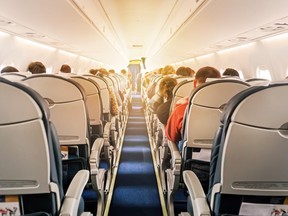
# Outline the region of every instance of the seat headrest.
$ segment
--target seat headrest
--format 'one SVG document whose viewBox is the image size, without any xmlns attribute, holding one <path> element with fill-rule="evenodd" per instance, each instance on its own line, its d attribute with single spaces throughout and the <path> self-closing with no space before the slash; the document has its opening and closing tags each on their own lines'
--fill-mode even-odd
<svg viewBox="0 0 288 216">
<path fill-rule="evenodd" d="M 0 124 L 10 124 L 18 122 L 25 122 L 33 119 L 37 119 L 42 118 L 43 114 L 49 117 L 49 110 L 47 105 L 43 99 L 38 93 L 24 85 L 16 83 L 0 78 L 0 89 L 1 113 Z M 37 107 L 34 103 L 38 103 Z M 20 88 L 23 91 L 19 91 Z M 9 103 L 6 102 L 9 101 Z"/>
</svg>

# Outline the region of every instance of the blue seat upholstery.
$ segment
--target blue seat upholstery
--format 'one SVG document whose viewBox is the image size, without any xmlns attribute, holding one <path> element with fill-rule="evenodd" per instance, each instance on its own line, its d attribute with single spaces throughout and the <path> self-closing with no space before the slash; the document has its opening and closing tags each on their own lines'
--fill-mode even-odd
<svg viewBox="0 0 288 216">
<path fill-rule="evenodd" d="M 24 85 L 16 83 L 0 78 L 0 99 L 1 103 L 0 120 L 0 170 L 1 174 L 0 181 L 0 196 L 14 196 L 20 208 L 20 214 L 28 214 L 44 212 L 50 215 L 76 215 L 79 208 L 82 192 L 89 178 L 89 172 L 85 170 L 81 170 L 76 174 L 67 190 L 64 196 L 62 180 L 62 165 L 60 147 L 55 129 L 53 125 L 50 121 L 50 112 L 46 102 L 38 93 Z"/>
<path fill-rule="evenodd" d="M 286 166 L 288 159 L 287 155 L 288 147 L 287 143 L 288 139 L 288 124 L 287 115 L 288 103 L 287 99 L 288 85 L 287 81 L 278 83 L 271 83 L 265 86 L 254 86 L 238 94 L 230 100 L 221 119 L 221 123 L 214 140 L 211 156 L 210 176 L 207 200 L 196 175 L 191 171 L 184 171 L 184 180 L 188 188 L 191 199 L 191 208 L 195 215 L 200 215 L 201 212 L 213 215 L 236 215 L 240 214 L 259 215 L 259 207 L 263 210 L 266 203 L 271 209 L 264 215 L 270 215 L 275 206 L 283 204 L 288 194 L 288 174 Z M 253 206 L 254 211 L 247 213 L 247 206 Z"/>
</svg>

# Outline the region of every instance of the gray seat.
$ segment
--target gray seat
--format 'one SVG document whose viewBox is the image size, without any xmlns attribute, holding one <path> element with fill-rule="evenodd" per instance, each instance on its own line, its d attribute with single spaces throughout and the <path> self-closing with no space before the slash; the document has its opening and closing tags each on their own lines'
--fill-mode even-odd
<svg viewBox="0 0 288 216">
<path fill-rule="evenodd" d="M 40 212 L 51 215 L 77 215 L 80 205 L 82 191 L 86 185 L 90 173 L 86 170 L 82 170 L 77 173 L 70 184 L 65 196 L 63 193 L 62 174 L 62 168 L 60 148 L 57 137 L 56 131 L 53 125 L 50 121 L 50 113 L 47 105 L 43 98 L 35 91 L 23 85 L 0 78 L 0 98 L 1 102 L 0 121 L 0 170 L 1 174 L 0 181 L 0 196 L 12 196 L 16 203 L 15 210 L 20 209 L 19 214 L 35 214 Z"/>
<path fill-rule="evenodd" d="M 58 76 L 49 74 L 43 74 L 39 75 L 33 75 L 23 80 L 23 82 L 38 92 L 46 101 L 49 105 L 51 116 L 51 120 L 56 128 L 63 155 L 69 155 L 63 159 L 63 162 L 65 170 L 64 181 L 68 185 L 76 170 L 85 169 L 91 170 L 90 171 L 92 187 L 96 191 L 98 204 L 102 207 L 97 209 L 97 211 L 102 212 L 104 207 L 104 197 L 105 177 L 106 169 L 100 167 L 100 158 L 102 150 L 105 144 L 105 138 L 100 138 L 95 140 L 94 143 L 90 144 L 90 126 L 88 111 L 86 105 L 87 98 L 83 87 L 75 81 Z"/>
<path fill-rule="evenodd" d="M 29 72 L 5 72 L 7 73 L 2 73 L 1 76 L 2 77 L 8 80 L 15 82 L 20 82 L 25 78 L 31 75 L 31 73 Z"/>
<path fill-rule="evenodd" d="M 188 188 L 191 199 L 188 203 L 193 207 L 193 211 L 190 207 L 190 214 L 199 215 L 203 214 L 210 215 L 260 215 L 260 209 L 261 211 L 268 206 L 268 211 L 261 214 L 262 215 L 270 215 L 274 208 L 287 208 L 281 207 L 288 195 L 288 174 L 286 166 L 288 162 L 287 154 L 288 148 L 287 141 L 288 127 L 287 114 L 288 104 L 286 100 L 287 97 L 288 85 L 287 81 L 282 83 L 271 83 L 267 86 L 254 86 L 240 93 L 231 99 L 221 120 L 221 124 L 218 129 L 213 145 L 211 159 L 209 188 L 209 192 L 206 196 L 196 175 L 191 171 L 184 171 L 184 180 Z M 249 212 L 247 207 L 253 206 L 254 210 Z"/>
<path fill-rule="evenodd" d="M 104 128 L 103 121 L 104 120 L 103 115 L 103 109 L 102 102 L 100 96 L 100 90 L 98 84 L 94 81 L 90 79 L 87 76 L 86 78 L 82 76 L 72 76 L 69 78 L 80 84 L 83 88 L 85 92 L 86 98 L 86 107 L 87 107 L 90 124 L 91 140 L 90 142 L 93 143 L 95 139 L 103 136 L 103 132 Z"/>
<path fill-rule="evenodd" d="M 213 140 L 220 123 L 220 117 L 224 108 L 225 108 L 226 104 L 233 96 L 242 91 L 250 87 L 248 84 L 242 81 L 234 79 L 217 79 L 203 84 L 194 89 L 191 93 L 183 120 L 182 134 L 183 148 L 179 150 L 177 145 L 169 141 L 168 144 L 170 150 L 173 158 L 171 168 L 166 170 L 167 176 L 167 182 L 169 194 L 168 193 L 169 207 L 173 206 L 173 193 L 178 190 L 180 182 L 182 183 L 182 170 L 192 170 L 200 176 L 201 176 L 201 182 L 207 191 L 209 175 L 210 156 Z"/>
</svg>

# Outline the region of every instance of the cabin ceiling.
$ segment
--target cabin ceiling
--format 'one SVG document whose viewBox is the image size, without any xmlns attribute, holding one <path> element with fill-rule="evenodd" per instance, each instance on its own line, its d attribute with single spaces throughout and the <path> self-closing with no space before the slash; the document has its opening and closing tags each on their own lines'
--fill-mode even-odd
<svg viewBox="0 0 288 216">
<path fill-rule="evenodd" d="M 115 68 L 126 67 L 130 60 L 146 57 L 146 64 L 150 69 L 182 61 L 229 47 L 254 41 L 267 36 L 288 31 L 288 0 L 251 0 L 247 1 L 239 0 L 40 0 L 0 0 L 0 29 L 9 33 L 33 40 L 95 60 Z"/>
</svg>

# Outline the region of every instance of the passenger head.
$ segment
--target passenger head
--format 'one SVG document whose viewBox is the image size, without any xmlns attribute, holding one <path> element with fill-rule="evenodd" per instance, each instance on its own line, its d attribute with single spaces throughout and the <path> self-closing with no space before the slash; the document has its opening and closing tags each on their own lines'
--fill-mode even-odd
<svg viewBox="0 0 288 216">
<path fill-rule="evenodd" d="M 159 68 L 155 70 L 151 73 L 156 74 L 162 74 L 162 72 L 163 68 Z"/>
<path fill-rule="evenodd" d="M 97 74 L 98 70 L 99 69 L 90 69 L 89 72 L 90 74 L 95 75 Z"/>
<path fill-rule="evenodd" d="M 18 72 L 20 71 L 16 68 L 12 66 L 8 66 L 4 67 L 1 71 L 1 73 L 12 72 Z"/>
<path fill-rule="evenodd" d="M 195 73 L 195 71 L 189 67 L 187 67 L 181 66 L 183 67 L 179 67 L 176 71 L 176 75 L 183 76 L 193 76 Z"/>
<path fill-rule="evenodd" d="M 124 69 L 122 69 L 121 72 L 121 74 L 126 75 L 127 75 L 127 71 Z"/>
<path fill-rule="evenodd" d="M 63 64 L 60 69 L 61 72 L 66 73 L 71 73 L 71 67 L 69 65 L 65 64 Z"/>
<path fill-rule="evenodd" d="M 231 68 L 227 68 L 223 73 L 222 75 L 225 76 L 234 76 L 239 77 L 239 74 L 237 70 Z"/>
<path fill-rule="evenodd" d="M 172 98 L 173 89 L 177 84 L 177 80 L 174 78 L 169 77 L 166 77 L 162 78 L 159 84 L 159 92 L 160 96 L 161 96 L 169 100 L 170 99 Z"/>
<path fill-rule="evenodd" d="M 98 68 L 98 74 L 106 75 L 109 76 L 109 72 L 104 68 L 100 68 L 99 70 Z"/>
<path fill-rule="evenodd" d="M 115 74 L 115 70 L 114 69 L 110 69 L 108 72 L 111 74 Z"/>
<path fill-rule="evenodd" d="M 161 70 L 161 74 L 164 75 L 175 74 L 175 70 L 174 67 L 170 66 L 172 65 L 168 65 L 166 66 Z"/>
<path fill-rule="evenodd" d="M 33 74 L 37 74 L 46 73 L 46 68 L 43 63 L 37 61 L 35 62 L 31 62 L 28 67 L 28 71 L 32 73 Z"/>
<path fill-rule="evenodd" d="M 195 76 L 194 84 L 194 88 L 195 87 L 201 84 L 205 83 L 207 78 L 221 78 L 221 74 L 220 73 L 216 68 L 208 66 L 204 67 L 203 67 L 198 70 Z"/>
</svg>

